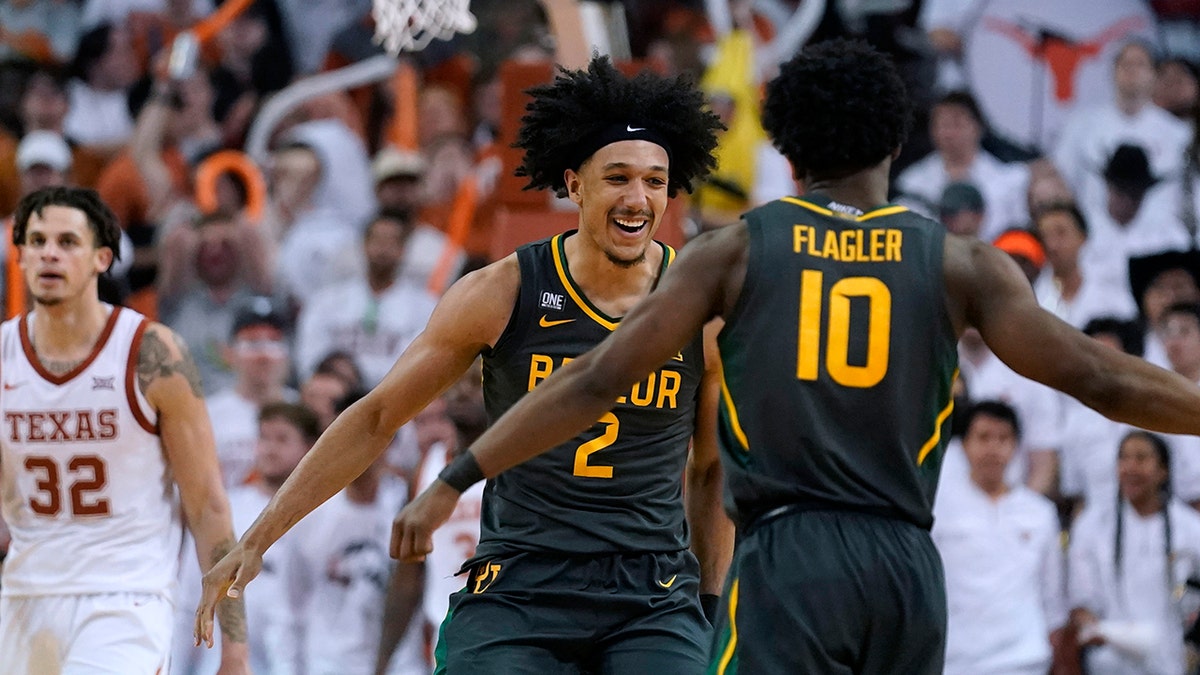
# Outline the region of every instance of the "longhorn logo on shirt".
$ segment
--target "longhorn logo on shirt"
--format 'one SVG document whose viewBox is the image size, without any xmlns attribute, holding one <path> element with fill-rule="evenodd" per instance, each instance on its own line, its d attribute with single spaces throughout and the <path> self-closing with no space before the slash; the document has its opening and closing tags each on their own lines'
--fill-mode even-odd
<svg viewBox="0 0 1200 675">
<path fill-rule="evenodd" d="M 114 384 L 115 376 L 101 377 L 92 376 L 93 383 L 92 386 L 92 391 L 101 390 L 114 390 Z"/>
</svg>

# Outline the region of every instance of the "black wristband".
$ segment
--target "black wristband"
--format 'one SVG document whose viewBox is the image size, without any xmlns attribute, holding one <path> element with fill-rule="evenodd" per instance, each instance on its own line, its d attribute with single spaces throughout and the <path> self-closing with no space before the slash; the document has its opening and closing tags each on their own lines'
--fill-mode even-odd
<svg viewBox="0 0 1200 675">
<path fill-rule="evenodd" d="M 477 482 L 486 479 L 474 455 L 468 449 L 461 453 L 439 473 L 438 478 L 445 483 L 460 493 L 464 492 Z"/>
<path fill-rule="evenodd" d="M 705 617 L 711 625 L 715 626 L 720 603 L 720 596 L 715 594 L 707 594 L 701 593 L 699 596 L 700 603 Z"/>
</svg>

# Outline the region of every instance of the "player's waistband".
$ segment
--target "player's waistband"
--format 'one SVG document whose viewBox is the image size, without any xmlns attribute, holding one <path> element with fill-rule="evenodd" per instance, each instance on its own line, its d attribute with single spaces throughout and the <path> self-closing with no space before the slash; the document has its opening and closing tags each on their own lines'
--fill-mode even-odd
<svg viewBox="0 0 1200 675">
<path fill-rule="evenodd" d="M 784 517 L 800 513 L 821 511 L 826 512 L 843 512 L 876 517 L 906 523 L 927 531 L 931 530 L 932 522 L 919 522 L 911 516 L 892 508 L 861 505 L 836 505 L 823 502 L 793 502 L 764 511 L 748 520 L 742 530 L 746 536 L 766 524 Z"/>
</svg>

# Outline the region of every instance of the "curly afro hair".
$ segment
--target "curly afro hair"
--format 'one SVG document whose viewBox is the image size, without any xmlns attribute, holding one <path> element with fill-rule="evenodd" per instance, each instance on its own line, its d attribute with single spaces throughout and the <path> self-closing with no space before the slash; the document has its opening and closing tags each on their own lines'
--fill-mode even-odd
<svg viewBox="0 0 1200 675">
<path fill-rule="evenodd" d="M 712 170 L 716 163 L 713 152 L 717 144 L 716 132 L 724 128 L 716 116 L 706 108 L 702 95 L 686 77 L 666 78 L 644 71 L 630 79 L 618 71 L 607 57 L 593 57 L 586 71 L 561 69 L 553 82 L 526 90 L 533 98 L 527 106 L 514 147 L 524 149 L 523 163 L 516 169 L 516 175 L 530 179 L 525 189 L 551 188 L 561 197 L 567 193 L 563 175 L 566 169 L 577 169 L 584 159 L 579 154 L 585 143 L 617 125 L 647 127 L 668 144 L 670 157 L 668 193 L 673 198 L 681 187 L 690 193 L 694 182 Z"/>
<path fill-rule="evenodd" d="M 791 162 L 799 178 L 841 178 L 876 165 L 905 142 L 912 122 L 912 106 L 904 84 L 890 59 L 863 42 L 838 39 L 810 46 L 782 65 L 779 75 L 768 84 L 763 113 L 763 124 L 776 146 Z"/>
</svg>

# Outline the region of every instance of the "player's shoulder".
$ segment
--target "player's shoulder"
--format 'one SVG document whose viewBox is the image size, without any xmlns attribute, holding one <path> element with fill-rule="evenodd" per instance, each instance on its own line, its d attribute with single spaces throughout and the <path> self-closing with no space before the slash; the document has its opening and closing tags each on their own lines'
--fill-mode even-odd
<svg viewBox="0 0 1200 675">
<path fill-rule="evenodd" d="M 178 334 L 166 325 L 153 321 L 146 321 L 139 340 L 135 340 L 136 354 L 131 356 L 131 362 L 135 366 L 139 389 L 154 402 L 157 398 L 152 389 L 157 382 L 171 380 L 175 374 L 182 375 L 193 397 L 203 400 L 203 390 L 198 370 L 185 342 Z"/>
<path fill-rule="evenodd" d="M 492 345 L 508 323 L 519 292 L 520 272 L 516 256 L 513 254 L 465 275 L 449 288 L 435 307 L 425 332 L 438 340 Z"/>
<path fill-rule="evenodd" d="M 141 330 L 141 337 L 138 344 L 139 359 L 145 357 L 153 358 L 161 354 L 166 356 L 179 357 L 188 354 L 188 348 L 182 338 L 170 327 L 162 323 L 144 317 L 144 326 Z"/>
<path fill-rule="evenodd" d="M 485 305 L 501 302 L 504 297 L 515 297 L 520 285 L 520 267 L 516 252 L 476 270 L 469 272 L 451 286 L 444 298 L 443 303 L 449 301 Z"/>
</svg>

